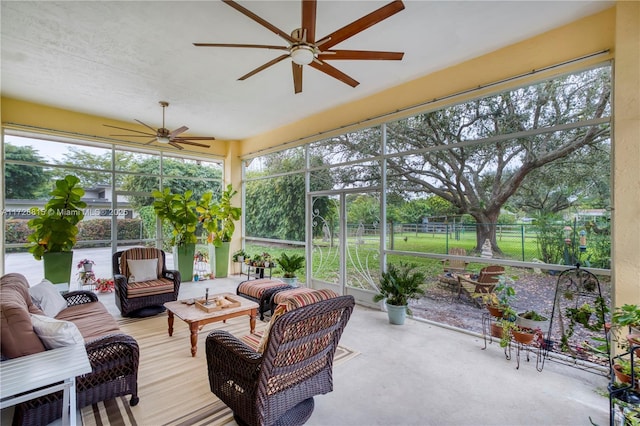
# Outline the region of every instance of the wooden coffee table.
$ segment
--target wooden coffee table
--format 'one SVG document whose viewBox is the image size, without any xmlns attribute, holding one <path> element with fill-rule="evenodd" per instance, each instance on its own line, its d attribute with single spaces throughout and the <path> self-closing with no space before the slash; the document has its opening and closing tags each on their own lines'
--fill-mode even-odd
<svg viewBox="0 0 640 426">
<path fill-rule="evenodd" d="M 179 301 L 166 302 L 164 305 L 168 313 L 168 333 L 171 337 L 173 333 L 174 316 L 179 318 L 188 324 L 190 329 L 191 351 L 192 357 L 196 356 L 197 349 L 198 331 L 205 325 L 213 322 L 224 321 L 228 319 L 245 315 L 249 315 L 250 327 L 250 332 L 254 334 L 257 313 L 259 304 L 231 293 L 220 293 L 222 294 L 211 295 L 209 299 L 219 296 L 230 296 L 241 302 L 241 306 L 222 309 L 208 313 L 194 305 L 188 305 Z"/>
</svg>

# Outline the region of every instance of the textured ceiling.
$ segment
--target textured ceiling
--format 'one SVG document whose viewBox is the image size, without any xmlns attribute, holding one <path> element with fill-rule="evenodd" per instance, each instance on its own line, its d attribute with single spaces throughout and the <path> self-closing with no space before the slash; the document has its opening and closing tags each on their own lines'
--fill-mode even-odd
<svg viewBox="0 0 640 426">
<path fill-rule="evenodd" d="M 135 129 L 134 117 L 157 128 L 163 123 L 159 100 L 171 102 L 166 114 L 166 125 L 170 130 L 186 124 L 190 129 L 189 133 L 226 139 L 241 139 L 273 129 L 315 113 L 349 102 L 527 38 L 611 6 L 613 2 L 579 1 L 405 1 L 405 10 L 337 45 L 336 49 L 405 51 L 403 61 L 332 61 L 332 65 L 360 82 L 359 86 L 352 88 L 314 69 L 304 67 L 302 94 L 294 94 L 290 63 L 285 60 L 243 81 L 236 79 L 281 54 L 273 50 L 193 47 L 192 42 L 240 43 L 286 45 L 282 39 L 222 2 L 214 1 L 3 1 L 1 5 L 1 95 L 130 122 Z M 317 39 L 387 4 L 375 1 L 320 1 L 317 8 Z M 242 5 L 287 33 L 300 26 L 300 1 L 238 1 Z"/>
</svg>

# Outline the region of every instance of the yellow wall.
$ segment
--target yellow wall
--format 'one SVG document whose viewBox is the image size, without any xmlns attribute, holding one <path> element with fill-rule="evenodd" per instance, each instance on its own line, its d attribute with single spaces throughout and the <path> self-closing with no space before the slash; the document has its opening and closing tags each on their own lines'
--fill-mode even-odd
<svg viewBox="0 0 640 426">
<path fill-rule="evenodd" d="M 140 146 L 145 142 L 137 141 L 127 141 L 122 138 L 115 138 L 110 136 L 115 130 L 104 126 L 103 124 L 122 127 L 142 131 L 150 130 L 133 122 L 123 122 L 38 104 L 3 97 L 1 102 L 2 112 L 2 123 L 7 127 L 12 127 L 12 123 L 22 127 L 27 126 L 37 133 L 39 128 L 41 133 L 50 134 L 58 132 L 61 136 L 73 136 L 74 133 L 82 135 L 83 140 L 94 136 L 94 140 L 124 143 L 133 146 Z M 211 144 L 211 148 L 188 147 L 189 152 L 202 152 L 221 158 L 225 157 L 230 143 L 238 143 L 221 140 Z M 153 149 L 165 148 L 155 143 Z M 165 151 L 179 151 L 168 146 Z"/>
<path fill-rule="evenodd" d="M 612 272 L 615 286 L 614 299 L 614 306 L 620 306 L 625 303 L 640 304 L 640 2 L 620 2 L 617 6 L 615 39 L 614 100 L 614 137 L 613 152 L 614 162 L 613 173 L 612 256 L 613 263 Z"/>
</svg>

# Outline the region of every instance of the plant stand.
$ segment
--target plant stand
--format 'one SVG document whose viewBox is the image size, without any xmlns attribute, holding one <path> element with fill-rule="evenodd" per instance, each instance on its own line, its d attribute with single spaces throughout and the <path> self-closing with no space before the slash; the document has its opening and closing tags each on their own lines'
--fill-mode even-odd
<svg viewBox="0 0 640 426">
<path fill-rule="evenodd" d="M 609 357 L 609 344 L 605 324 L 606 303 L 602 297 L 599 280 L 595 275 L 582 269 L 578 263 L 575 268 L 563 271 L 558 277 L 554 299 L 554 303 L 549 325 L 549 329 L 540 346 L 539 354 L 538 371 L 542 371 L 546 359 L 560 362 L 581 369 L 595 373 L 608 375 Z M 558 355 L 550 358 L 551 352 Z"/>
<path fill-rule="evenodd" d="M 634 370 L 635 365 L 638 361 L 635 358 L 635 352 L 640 349 L 640 345 L 630 345 L 629 352 L 617 355 L 616 359 L 625 356 L 630 356 L 630 361 L 632 374 L 630 383 L 621 385 L 616 385 L 616 376 L 611 368 L 610 382 L 608 386 L 610 411 L 610 426 L 633 424 L 631 419 L 636 420 L 640 417 L 640 390 L 633 385 L 639 378 L 635 377 Z"/>
<path fill-rule="evenodd" d="M 497 321 L 496 317 L 485 311 L 482 315 L 482 323 L 484 347 L 480 349 L 485 350 L 487 347 L 487 340 L 489 341 L 489 345 L 493 343 L 493 339 L 494 337 L 491 332 L 492 325 L 496 323 Z M 504 348 L 504 353 L 507 360 L 511 360 L 511 343 L 508 346 Z M 496 339 L 501 340 L 496 337 Z"/>
</svg>

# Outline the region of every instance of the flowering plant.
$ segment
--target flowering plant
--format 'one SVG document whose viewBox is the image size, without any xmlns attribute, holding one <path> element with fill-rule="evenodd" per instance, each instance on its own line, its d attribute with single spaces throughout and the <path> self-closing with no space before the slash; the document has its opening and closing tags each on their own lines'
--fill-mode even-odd
<svg viewBox="0 0 640 426">
<path fill-rule="evenodd" d="M 96 291 L 98 291 L 102 293 L 111 292 L 114 290 L 114 282 L 112 279 L 98 278 L 96 281 Z"/>
<path fill-rule="evenodd" d="M 95 262 L 89 259 L 81 259 L 77 265 L 78 270 L 79 269 L 83 268 L 83 265 L 86 264 L 90 264 L 94 265 L 95 263 Z"/>
</svg>

